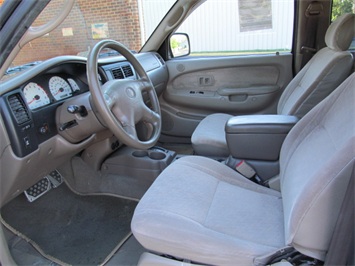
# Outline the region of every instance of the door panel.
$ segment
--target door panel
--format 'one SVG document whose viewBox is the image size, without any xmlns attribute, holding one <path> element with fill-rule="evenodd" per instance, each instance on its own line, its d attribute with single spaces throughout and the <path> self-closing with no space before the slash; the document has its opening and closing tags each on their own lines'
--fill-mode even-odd
<svg viewBox="0 0 355 266">
<path fill-rule="evenodd" d="M 185 137 L 190 137 L 200 120 L 209 114 L 218 112 L 227 113 L 234 115 L 262 113 L 276 113 L 277 103 L 282 92 L 292 77 L 292 54 L 283 54 L 281 55 L 239 56 L 227 57 L 188 57 L 166 61 L 169 73 L 169 80 L 167 88 L 160 99 L 163 119 L 162 133 L 166 135 Z"/>
</svg>

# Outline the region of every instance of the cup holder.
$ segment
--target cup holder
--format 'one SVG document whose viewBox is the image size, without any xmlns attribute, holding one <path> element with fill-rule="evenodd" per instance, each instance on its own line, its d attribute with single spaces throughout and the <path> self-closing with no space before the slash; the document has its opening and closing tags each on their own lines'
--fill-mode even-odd
<svg viewBox="0 0 355 266">
<path fill-rule="evenodd" d="M 165 159 L 166 156 L 167 155 L 161 152 L 158 152 L 154 151 L 149 153 L 149 158 L 153 159 L 154 160 L 161 160 Z"/>
<path fill-rule="evenodd" d="M 148 156 L 148 152 L 144 150 L 138 150 L 136 151 L 135 151 L 131 154 L 135 157 L 143 157 Z"/>
<path fill-rule="evenodd" d="M 166 154 L 162 152 L 156 151 L 155 151 L 137 150 L 132 153 L 132 156 L 139 158 L 148 157 L 153 160 L 162 160 L 166 158 Z"/>
</svg>

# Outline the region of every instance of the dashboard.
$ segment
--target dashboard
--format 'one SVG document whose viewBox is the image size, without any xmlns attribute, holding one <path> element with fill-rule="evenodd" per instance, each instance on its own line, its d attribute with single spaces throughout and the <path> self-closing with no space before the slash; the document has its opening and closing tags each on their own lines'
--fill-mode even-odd
<svg viewBox="0 0 355 266">
<path fill-rule="evenodd" d="M 86 65 L 81 63 L 62 63 L 34 76 L 1 97 L 1 113 L 11 144 L 13 151 L 17 157 L 23 157 L 38 149 L 39 145 L 54 136 L 58 133 L 55 117 L 57 107 L 62 104 L 65 100 L 89 91 L 85 76 L 86 70 Z"/>
<path fill-rule="evenodd" d="M 42 178 L 47 174 L 69 160 L 77 154 L 83 154 L 88 150 L 87 154 L 101 150 L 100 156 L 105 156 L 118 149 L 120 145 L 119 140 L 104 126 L 91 100 L 91 96 L 86 73 L 87 60 L 83 57 L 73 56 L 61 56 L 47 60 L 0 83 L 0 174 L 1 178 L 0 195 L 0 205 L 13 198 Z M 116 56 L 108 58 L 99 59 L 97 75 L 99 83 L 103 85 L 107 82 L 118 79 L 136 79 L 137 75 L 133 67 L 124 57 Z M 168 80 L 168 71 L 164 61 L 156 52 L 134 54 L 149 76 L 158 96 L 165 90 Z M 72 106 L 86 107 L 79 113 L 72 113 Z"/>
<path fill-rule="evenodd" d="M 13 151 L 16 156 L 22 158 L 30 154 L 39 149 L 39 145 L 57 135 L 60 129 L 56 120 L 56 110 L 64 103 L 81 95 L 90 93 L 86 73 L 86 58 L 71 56 L 65 56 L 52 59 L 36 66 L 21 74 L 17 77 L 3 83 L 2 86 L 9 87 L 9 91 L 2 95 L 0 99 L 1 114 L 11 145 Z M 98 79 L 101 84 L 114 79 L 136 79 L 137 77 L 134 69 L 131 64 L 122 57 L 118 56 L 113 58 L 106 58 L 99 61 L 98 74 Z M 167 80 L 167 71 L 164 60 L 156 53 L 136 54 L 136 56 L 150 77 L 158 95 L 164 90 Z"/>
</svg>

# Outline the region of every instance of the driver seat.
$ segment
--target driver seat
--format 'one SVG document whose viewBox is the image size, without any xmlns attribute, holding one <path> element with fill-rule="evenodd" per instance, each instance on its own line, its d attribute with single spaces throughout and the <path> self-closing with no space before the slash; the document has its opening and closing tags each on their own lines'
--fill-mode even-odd
<svg viewBox="0 0 355 266">
<path fill-rule="evenodd" d="M 182 157 L 166 168 L 149 189 L 138 204 L 131 223 L 132 232 L 138 241 L 147 249 L 154 252 L 209 265 L 264 265 L 272 257 L 283 249 L 293 248 L 305 255 L 324 261 L 339 214 L 341 206 L 350 178 L 354 178 L 355 132 L 355 109 L 354 105 L 355 89 L 355 72 L 328 97 L 301 119 L 287 136 L 281 150 L 280 159 L 280 171 L 281 191 L 272 190 L 252 182 L 240 175 L 235 171 L 223 164 L 208 158 L 197 156 Z"/>
</svg>

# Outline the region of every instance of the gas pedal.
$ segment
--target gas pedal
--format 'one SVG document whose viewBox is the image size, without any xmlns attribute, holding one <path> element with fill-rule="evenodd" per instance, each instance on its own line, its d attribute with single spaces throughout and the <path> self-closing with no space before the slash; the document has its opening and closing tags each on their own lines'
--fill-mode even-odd
<svg viewBox="0 0 355 266">
<path fill-rule="evenodd" d="M 63 178 L 61 174 L 56 170 L 53 171 L 47 175 L 47 176 L 51 183 L 53 188 L 55 188 L 62 184 L 63 182 Z"/>
<path fill-rule="evenodd" d="M 26 197 L 29 202 L 32 202 L 36 200 L 45 194 L 53 188 L 56 188 L 63 183 L 63 178 L 61 174 L 56 170 L 54 170 L 42 179 L 32 186 L 25 191 L 24 193 Z"/>
</svg>

